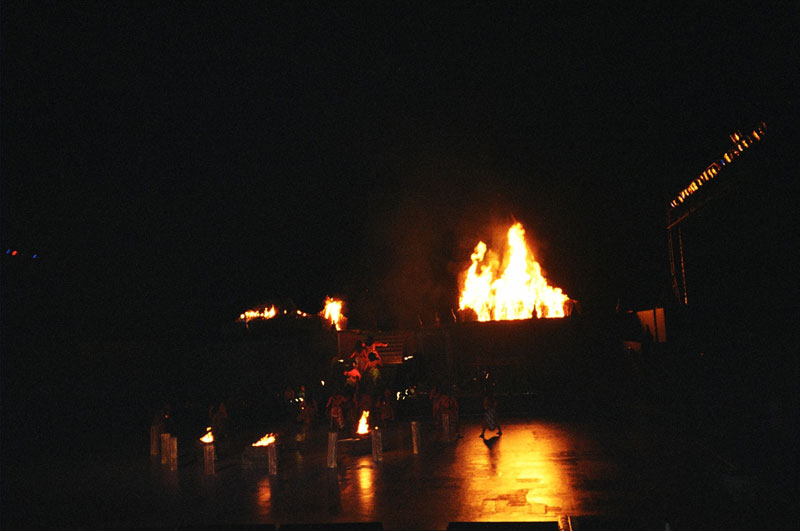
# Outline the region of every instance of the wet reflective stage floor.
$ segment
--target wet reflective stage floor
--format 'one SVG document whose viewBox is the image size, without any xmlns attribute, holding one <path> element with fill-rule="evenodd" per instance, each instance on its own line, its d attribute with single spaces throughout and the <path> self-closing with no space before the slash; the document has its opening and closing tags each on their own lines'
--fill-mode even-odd
<svg viewBox="0 0 800 531">
<path fill-rule="evenodd" d="M 275 523 L 355 522 L 378 521 L 387 529 L 444 529 L 453 521 L 555 521 L 563 529 L 666 529 L 756 529 L 791 517 L 786 512 L 791 502 L 772 480 L 760 474 L 735 474 L 724 459 L 690 437 L 673 422 L 568 422 L 504 418 L 501 438 L 489 432 L 481 439 L 479 419 L 464 419 L 460 437 L 449 443 L 441 442 L 432 424 L 423 423 L 420 454 L 412 453 L 410 422 L 397 423 L 384 430 L 383 461 L 374 462 L 369 439 L 339 441 L 336 469 L 327 468 L 327 431 L 321 426 L 305 441 L 297 443 L 291 431 L 280 434 L 277 476 L 269 476 L 267 465 L 251 467 L 241 456 L 245 445 L 261 435 L 241 435 L 216 464 L 216 474 L 204 476 L 202 455 L 185 443 L 177 472 L 171 471 L 141 447 L 47 459 L 9 461 L 3 472 L 4 528 L 125 528 Z"/>
</svg>

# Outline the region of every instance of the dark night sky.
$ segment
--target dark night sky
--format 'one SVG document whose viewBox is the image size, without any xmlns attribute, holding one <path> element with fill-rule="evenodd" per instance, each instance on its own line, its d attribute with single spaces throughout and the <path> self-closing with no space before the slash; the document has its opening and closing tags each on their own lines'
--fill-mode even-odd
<svg viewBox="0 0 800 531">
<path fill-rule="evenodd" d="M 778 114 L 796 97 L 800 60 L 792 26 L 796 13 L 739 11 L 671 12 L 639 7 L 636 13 L 597 6 L 569 13 L 532 6 L 488 8 L 477 2 L 443 9 L 431 6 L 350 9 L 290 3 L 204 4 L 191 8 L 172 2 L 145 4 L 3 2 L 2 11 L 2 244 L 40 254 L 37 273 L 6 269 L 6 318 L 31 293 L 26 308 L 43 306 L 86 334 L 117 329 L 123 321 L 141 326 L 203 326 L 232 319 L 249 305 L 275 298 L 291 298 L 305 311 L 318 311 L 326 293 L 342 295 L 353 305 L 373 303 L 388 324 L 454 304 L 455 272 L 464 268 L 473 245 L 513 219 L 522 221 L 551 281 L 579 300 L 615 300 L 618 296 L 646 305 L 662 298 L 667 264 L 663 205 L 730 145 L 727 134 Z"/>
</svg>

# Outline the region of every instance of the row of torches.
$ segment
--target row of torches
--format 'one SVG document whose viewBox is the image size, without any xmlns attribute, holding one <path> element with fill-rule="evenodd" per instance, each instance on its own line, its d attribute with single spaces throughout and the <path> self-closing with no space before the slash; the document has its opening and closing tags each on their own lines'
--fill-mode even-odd
<svg viewBox="0 0 800 531">
<path fill-rule="evenodd" d="M 275 442 L 276 438 L 274 433 L 268 433 L 250 446 L 254 447 L 267 446 Z M 212 444 L 214 440 L 213 432 L 211 427 L 207 427 L 207 431 L 205 435 L 199 439 L 199 440 L 205 444 Z"/>
<path fill-rule="evenodd" d="M 369 411 L 363 411 L 357 427 L 357 434 L 364 435 L 369 432 L 368 419 L 369 415 Z M 276 435 L 273 433 L 268 433 L 255 442 L 250 445 L 256 447 L 267 446 L 276 442 Z M 205 435 L 198 440 L 205 444 L 210 444 L 214 443 L 214 439 L 213 432 L 211 427 L 207 427 Z"/>
</svg>

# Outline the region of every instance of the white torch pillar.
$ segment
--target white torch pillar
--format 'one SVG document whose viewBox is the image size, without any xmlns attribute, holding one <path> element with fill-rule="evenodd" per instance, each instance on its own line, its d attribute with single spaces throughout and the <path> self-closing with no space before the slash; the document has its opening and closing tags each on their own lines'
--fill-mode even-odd
<svg viewBox="0 0 800 531">
<path fill-rule="evenodd" d="M 168 433 L 163 433 L 163 431 L 160 435 L 161 441 L 161 464 L 165 465 L 169 463 L 170 447 L 170 441 L 171 435 Z"/>
<path fill-rule="evenodd" d="M 203 445 L 204 461 L 204 475 L 215 475 L 215 445 L 212 443 L 206 443 Z"/>
<path fill-rule="evenodd" d="M 178 466 L 178 453 L 177 449 L 178 445 L 178 441 L 177 436 L 171 436 L 169 440 L 169 466 L 171 471 L 176 471 Z"/>
<path fill-rule="evenodd" d="M 337 465 L 336 460 L 336 449 L 338 434 L 336 431 L 329 431 L 328 436 L 328 443 L 327 464 L 328 468 L 336 468 Z"/>
<path fill-rule="evenodd" d="M 272 477 L 273 476 L 277 475 L 277 457 L 276 442 L 274 441 L 267 446 L 268 457 L 269 473 Z"/>
<path fill-rule="evenodd" d="M 371 431 L 372 447 L 372 454 L 374 462 L 379 462 L 383 460 L 382 433 L 380 429 L 376 427 Z"/>
</svg>

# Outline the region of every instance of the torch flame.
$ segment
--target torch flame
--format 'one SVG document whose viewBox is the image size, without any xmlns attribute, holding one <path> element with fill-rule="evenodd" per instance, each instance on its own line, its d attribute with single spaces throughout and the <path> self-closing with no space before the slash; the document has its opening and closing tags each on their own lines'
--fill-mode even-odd
<svg viewBox="0 0 800 531">
<path fill-rule="evenodd" d="M 334 299 L 330 297 L 326 297 L 324 310 L 321 313 L 322 317 L 330 322 L 336 327 L 336 330 L 342 330 L 345 318 L 342 313 L 343 301 L 338 299 Z"/>
<path fill-rule="evenodd" d="M 267 446 L 274 443 L 276 439 L 274 433 L 268 433 L 256 442 L 251 445 L 254 447 L 263 446 Z"/>
<path fill-rule="evenodd" d="M 204 443 L 209 444 L 214 442 L 214 438 L 211 427 L 207 427 L 207 432 L 204 436 L 200 438 L 200 441 Z"/>
<path fill-rule="evenodd" d="M 364 435 L 368 433 L 369 431 L 368 423 L 369 411 L 363 411 L 361 417 L 359 421 L 357 430 L 357 434 Z"/>
<path fill-rule="evenodd" d="M 564 307 L 569 298 L 560 288 L 550 286 L 542 275 L 541 267 L 528 248 L 524 238 L 525 231 L 520 223 L 516 223 L 507 232 L 508 246 L 504 260 L 505 268 L 498 277 L 501 262 L 494 260 L 488 260 L 489 264 L 483 264 L 487 249 L 486 243 L 480 241 L 471 256 L 472 263 L 466 273 L 459 301 L 459 308 L 463 310 L 467 308 L 474 310 L 479 321 L 523 319 L 531 318 L 534 312 L 538 318 L 564 317 L 565 313 Z"/>
</svg>

